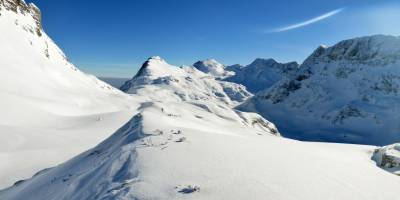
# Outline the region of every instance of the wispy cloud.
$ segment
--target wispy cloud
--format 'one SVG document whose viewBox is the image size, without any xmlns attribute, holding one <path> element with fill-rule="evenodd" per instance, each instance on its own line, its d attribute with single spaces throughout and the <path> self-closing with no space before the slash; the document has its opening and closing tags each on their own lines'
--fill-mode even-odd
<svg viewBox="0 0 400 200">
<path fill-rule="evenodd" d="M 306 26 L 320 21 L 326 19 L 335 15 L 343 11 L 346 8 L 338 8 L 340 9 L 333 10 L 331 11 L 316 17 L 305 21 L 290 25 L 275 29 L 268 31 L 269 32 L 282 32 L 291 30 Z"/>
</svg>

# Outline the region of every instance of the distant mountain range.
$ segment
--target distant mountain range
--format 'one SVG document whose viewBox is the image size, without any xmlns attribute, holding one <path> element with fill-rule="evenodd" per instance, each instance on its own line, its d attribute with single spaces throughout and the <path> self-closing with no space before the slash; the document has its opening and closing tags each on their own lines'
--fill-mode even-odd
<svg viewBox="0 0 400 200">
<path fill-rule="evenodd" d="M 241 110 L 254 111 L 275 122 L 285 136 L 302 140 L 341 142 L 382 145 L 400 141 L 400 37 L 378 35 L 352 39 L 343 41 L 331 47 L 320 47 L 313 52 L 298 69 L 295 73 L 286 77 L 272 86 L 266 88 L 237 108 Z"/>
<path fill-rule="evenodd" d="M 300 66 L 296 62 L 286 63 L 279 63 L 272 59 L 258 59 L 246 66 L 237 65 L 225 66 L 213 59 L 197 62 L 193 65 L 196 69 L 225 82 L 233 82 L 245 86 L 254 96 L 236 108 L 240 110 L 255 112 L 276 123 L 284 136 L 301 140 L 338 142 L 382 145 L 400 141 L 400 117 L 399 113 L 400 107 L 400 37 L 376 35 L 342 41 L 331 47 L 319 46 Z"/>
<path fill-rule="evenodd" d="M 399 83 L 400 38 L 380 35 L 345 40 L 331 47 L 320 47 L 300 66 L 296 63 L 279 63 L 272 59 L 258 59 L 246 66 L 225 66 L 213 59 L 197 62 L 191 66 L 173 66 L 157 55 L 147 59 L 136 74 L 117 89 L 91 75 L 79 71 L 46 34 L 42 27 L 40 11 L 37 7 L 22 0 L 0 0 L 0 111 L 0 200 L 87 200 L 214 199 L 240 199 L 323 200 L 350 199 L 354 200 L 377 199 L 398 199 L 399 177 L 392 174 L 400 174 L 400 145 L 377 146 L 310 142 L 304 142 L 283 137 L 287 136 L 303 140 L 374 144 L 396 143 L 399 138 Z"/>
</svg>

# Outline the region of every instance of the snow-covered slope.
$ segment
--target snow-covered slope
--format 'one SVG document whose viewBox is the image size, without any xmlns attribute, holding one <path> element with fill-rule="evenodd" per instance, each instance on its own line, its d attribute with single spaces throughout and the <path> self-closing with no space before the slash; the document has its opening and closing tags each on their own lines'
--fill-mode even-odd
<svg viewBox="0 0 400 200">
<path fill-rule="evenodd" d="M 345 199 L 360 200 L 371 199 L 378 200 L 397 199 L 400 185 L 400 178 L 381 169 L 370 159 L 375 147 L 338 144 L 308 143 L 273 136 L 274 128 L 261 130 L 253 126 L 253 122 L 226 118 L 232 115 L 228 112 L 221 112 L 222 116 L 207 108 L 180 101 L 161 101 L 159 102 L 143 102 L 134 117 L 111 137 L 92 149 L 58 166 L 39 172 L 29 180 L 20 181 L 10 188 L 0 191 L 0 199 L 15 200 L 31 199 L 35 200 L 100 199 L 225 199 L 239 199 L 328 200 Z M 135 98 L 144 100 L 148 98 L 135 94 Z"/>
<path fill-rule="evenodd" d="M 276 123 L 284 135 L 294 138 L 309 140 L 375 144 L 381 145 L 400 141 L 400 128 L 398 123 L 400 118 L 400 37 L 377 35 L 375 36 L 363 37 L 343 41 L 329 48 L 321 46 L 301 65 L 299 70 L 294 77 L 283 80 L 270 88 L 260 93 L 239 107 L 243 110 L 257 112 Z"/>
<path fill-rule="evenodd" d="M 30 176 L 33 172 L 50 165 L 55 165 L 98 143 L 122 125 L 132 114 L 124 112 L 119 114 L 115 113 L 127 109 L 130 105 L 127 95 L 92 76 L 83 73 L 69 63 L 64 54 L 45 33 L 41 26 L 41 17 L 39 9 L 32 4 L 27 4 L 21 0 L 0 0 L 0 112 L 0 187 L 4 187 L 14 182 L 19 178 Z M 110 119 L 112 115 L 116 119 Z"/>
<path fill-rule="evenodd" d="M 203 73 L 209 74 L 218 78 L 222 78 L 228 76 L 233 75 L 233 73 L 229 71 L 225 70 L 225 66 L 214 59 L 206 59 L 208 60 L 200 61 L 199 61 L 193 64 L 194 67 L 200 71 L 205 72 Z"/>
<path fill-rule="evenodd" d="M 371 199 L 384 200 L 397 198 L 400 178 L 377 167 L 371 157 L 376 147 L 339 144 L 309 143 L 282 138 L 273 124 L 254 113 L 241 112 L 231 108 L 236 104 L 213 95 L 209 88 L 220 88 L 222 82 L 192 68 L 179 68 L 171 66 L 159 57 L 151 57 L 143 66 L 136 76 L 125 84 L 126 91 L 132 93 L 133 117 L 109 138 L 95 147 L 58 166 L 42 170 L 29 179 L 16 182 L 13 186 L 0 191 L 0 199 L 15 200 L 28 199 L 32 200 L 103 199 L 229 199 L 276 199 L 288 200 L 351 199 L 358 200 Z M 193 98 L 197 96 L 209 96 L 209 99 Z M 187 95 L 178 95 L 184 91 L 188 92 Z"/>
<path fill-rule="evenodd" d="M 225 70 L 235 72 L 235 75 L 227 77 L 223 80 L 233 82 L 244 85 L 250 92 L 255 93 L 259 92 L 260 90 L 264 90 L 270 87 L 277 82 L 285 78 L 291 78 L 295 74 L 298 69 L 299 65 L 295 62 L 285 63 L 279 63 L 272 59 L 264 59 L 258 58 L 250 64 L 246 66 L 234 65 L 226 67 Z"/>
<path fill-rule="evenodd" d="M 164 99 L 173 99 L 181 101 L 187 101 L 191 100 L 198 101 L 208 101 L 217 102 L 232 106 L 244 101 L 252 95 L 243 86 L 238 84 L 216 80 L 215 77 L 204 73 L 191 66 L 178 67 L 170 65 L 164 60 L 158 56 L 154 56 L 147 60 L 132 80 L 127 81 L 120 89 L 131 94 L 144 94 L 152 90 L 151 95 L 147 96 L 153 100 L 158 101 Z M 146 90 L 141 89 L 146 86 Z"/>
<path fill-rule="evenodd" d="M 126 95 L 102 82 L 79 71 L 64 59 L 63 55 L 40 28 L 40 33 L 35 31 L 38 24 L 31 12 L 23 11 L 28 6 L 22 1 L 15 0 L 19 6 L 0 0 L 1 5 L 0 28 L 5 28 L 0 38 L 3 45 L 0 49 L 2 71 L 0 91 L 2 114 L 0 120 L 0 184 L 11 185 L 10 181 L 38 172 L 32 178 L 15 182 L 13 186 L 0 190 L 0 200 L 71 200 L 186 199 L 255 199 L 297 200 L 342 199 L 363 200 L 367 199 L 384 200 L 397 198 L 400 178 L 381 169 L 370 159 L 376 147 L 340 144 L 308 143 L 282 138 L 274 125 L 257 114 L 238 111 L 233 107 L 247 99 L 250 95 L 242 85 L 218 80 L 214 75 L 204 73 L 193 67 L 173 67 L 159 57 L 153 57 L 146 61 L 135 77 L 120 88 L 132 95 Z M 91 146 L 95 147 L 64 162 L 68 158 Z M 96 146 L 97 142 L 111 134 L 115 133 Z"/>
<path fill-rule="evenodd" d="M 84 113 L 91 113 L 93 107 L 107 111 L 114 111 L 119 109 L 120 105 L 115 103 L 116 97 L 124 96 L 124 94 L 92 76 L 83 73 L 73 66 L 67 59 L 63 53 L 46 34 L 40 26 L 40 11 L 33 4 L 27 5 L 22 1 L 12 0 L 5 0 L 4 3 L 0 3 L 1 10 L 0 23 L 1 30 L 0 39 L 1 46 L 0 51 L 1 58 L 0 63 L 1 71 L 0 78 L 3 82 L 0 85 L 1 99 L 13 102 L 12 106 L 17 106 L 22 101 L 28 97 L 32 99 L 31 104 L 47 112 L 68 115 L 74 115 Z M 11 116 L 7 114 L 7 119 L 0 119 L 4 123 L 5 120 L 11 121 L 15 119 Z M 13 7 L 13 2 L 18 2 L 18 6 Z M 19 120 L 25 116 L 18 115 Z M 9 111 L 2 109 L 3 113 Z M 24 105 L 25 108 L 31 105 Z M 113 98 L 114 101 L 108 101 Z"/>
</svg>

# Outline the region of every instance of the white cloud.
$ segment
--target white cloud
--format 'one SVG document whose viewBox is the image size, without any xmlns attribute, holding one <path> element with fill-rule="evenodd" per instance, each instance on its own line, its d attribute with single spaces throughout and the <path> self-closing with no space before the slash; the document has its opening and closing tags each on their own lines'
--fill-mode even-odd
<svg viewBox="0 0 400 200">
<path fill-rule="evenodd" d="M 268 32 L 282 32 L 291 30 L 306 26 L 320 21 L 335 15 L 343 11 L 344 9 L 345 8 L 340 8 L 326 13 L 311 19 L 298 23 L 286 26 L 280 28 L 274 29 Z"/>
</svg>

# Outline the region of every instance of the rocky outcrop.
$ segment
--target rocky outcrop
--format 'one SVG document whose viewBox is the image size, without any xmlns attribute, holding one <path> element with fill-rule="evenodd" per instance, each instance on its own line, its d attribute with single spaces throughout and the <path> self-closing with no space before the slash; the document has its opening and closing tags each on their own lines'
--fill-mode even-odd
<svg viewBox="0 0 400 200">
<path fill-rule="evenodd" d="M 17 13 L 20 13 L 24 15 L 31 15 L 35 21 L 36 24 L 35 31 L 38 36 L 42 36 L 42 29 L 41 12 L 40 10 L 35 4 L 31 3 L 27 4 L 24 0 L 0 0 L 0 10 L 3 8 L 10 11 Z"/>
<path fill-rule="evenodd" d="M 387 146 L 381 147 L 375 150 L 372 158 L 377 164 L 380 167 L 390 172 L 395 174 L 400 175 L 400 142 L 396 144 L 389 145 Z"/>
<path fill-rule="evenodd" d="M 36 4 L 30 3 L 29 6 L 30 13 L 34 19 L 36 23 L 37 26 L 36 31 L 39 36 L 43 35 L 42 34 L 41 32 L 42 28 L 41 13 L 40 9 L 35 5 Z"/>
</svg>

